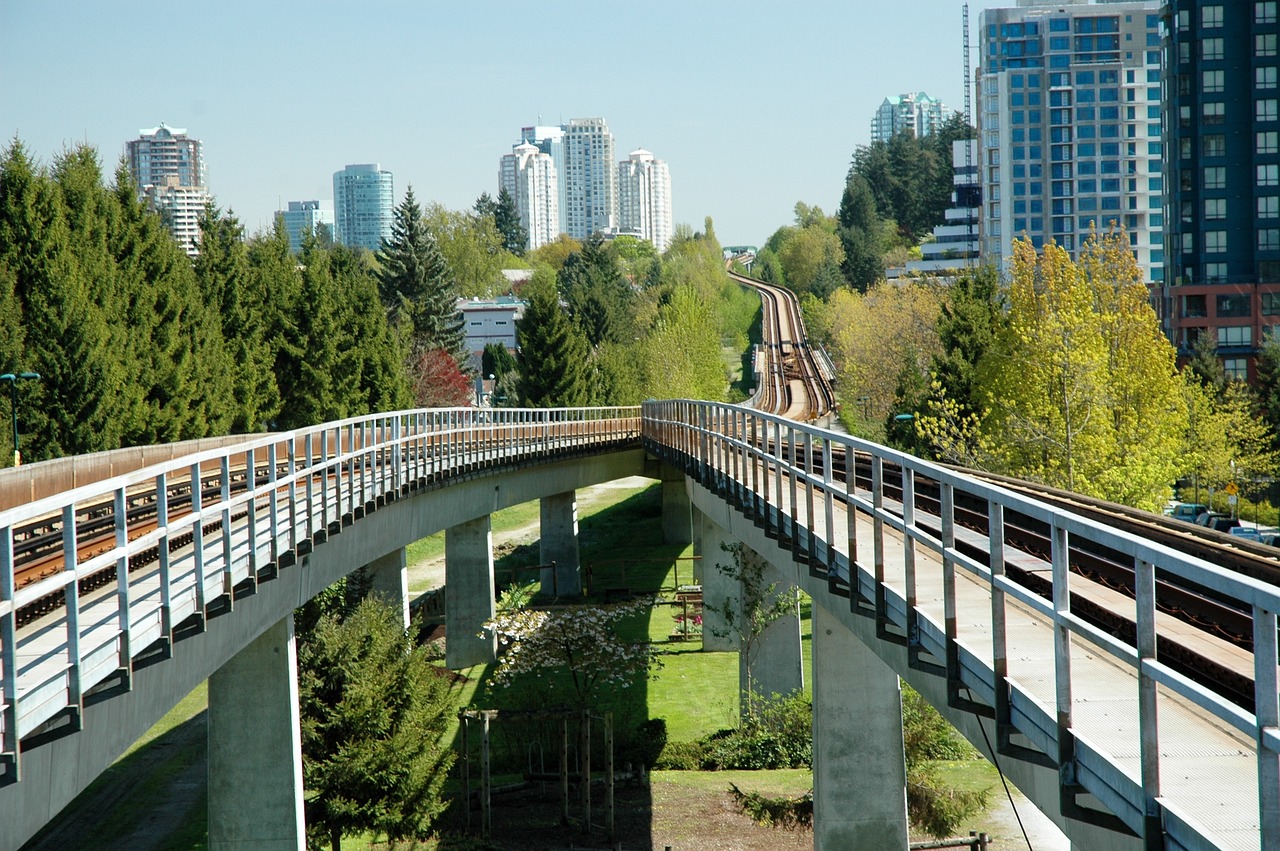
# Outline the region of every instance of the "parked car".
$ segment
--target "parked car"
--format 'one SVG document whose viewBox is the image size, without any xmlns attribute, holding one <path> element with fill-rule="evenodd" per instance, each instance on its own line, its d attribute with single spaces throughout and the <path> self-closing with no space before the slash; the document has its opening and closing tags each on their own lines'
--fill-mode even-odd
<svg viewBox="0 0 1280 851">
<path fill-rule="evenodd" d="M 1261 543 L 1263 538 L 1256 528 L 1239 525 L 1229 529 L 1228 534 L 1237 537 Z"/>
<path fill-rule="evenodd" d="M 1261 542 L 1267 546 L 1276 547 L 1280 547 L 1280 533 L 1270 533 L 1261 535 Z"/>
<path fill-rule="evenodd" d="M 1211 529 L 1221 532 L 1227 532 L 1241 525 L 1239 520 L 1231 517 L 1228 515 L 1215 512 L 1207 512 L 1197 519 L 1197 523 Z"/>
<path fill-rule="evenodd" d="M 1188 522 L 1195 522 L 1197 517 L 1204 513 L 1209 511 L 1208 506 L 1197 503 L 1178 503 L 1173 508 L 1169 516 L 1175 519 L 1182 520 Z"/>
</svg>

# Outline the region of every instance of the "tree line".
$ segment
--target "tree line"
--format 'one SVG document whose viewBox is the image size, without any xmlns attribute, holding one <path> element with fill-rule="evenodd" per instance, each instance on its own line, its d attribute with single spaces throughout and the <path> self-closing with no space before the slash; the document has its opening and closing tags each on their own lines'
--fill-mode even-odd
<svg viewBox="0 0 1280 851">
<path fill-rule="evenodd" d="M 504 403 L 540 406 L 636 403 L 649 395 L 725 399 L 729 383 L 720 353 L 722 342 L 744 347 L 753 308 L 722 271 L 719 246 L 709 221 L 703 234 L 683 227 L 664 256 L 637 238 L 561 240 L 522 257 L 524 236 L 509 195 L 481 196 L 472 211 L 450 211 L 435 203 L 421 208 L 411 187 L 395 211 L 392 235 L 376 254 L 335 244 L 326 231 L 305 236 L 300 254 L 292 254 L 282 224 L 250 236 L 234 213 L 210 205 L 201 219 L 198 256 L 188 259 L 155 213 L 147 209 L 123 164 L 108 181 L 94 149 L 79 144 L 41 166 L 17 139 L 0 156 L 0 370 L 41 374 L 16 388 L 24 456 L 28 461 L 213 435 L 281 430 L 372 412 L 418 405 L 460 405 L 472 400 L 472 374 L 456 299 L 509 291 L 502 268 L 531 268 L 519 358 L 504 358 L 498 375 Z M 0 429 L 0 457 L 11 457 L 12 436 Z"/>
</svg>

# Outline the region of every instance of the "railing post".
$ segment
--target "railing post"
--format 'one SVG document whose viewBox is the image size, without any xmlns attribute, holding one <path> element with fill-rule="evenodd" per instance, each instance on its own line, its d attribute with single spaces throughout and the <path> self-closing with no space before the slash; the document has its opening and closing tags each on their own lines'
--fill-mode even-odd
<svg viewBox="0 0 1280 851">
<path fill-rule="evenodd" d="M 809 570 L 812 576 L 817 560 L 816 531 L 815 501 L 814 494 L 815 487 L 813 482 L 814 458 L 813 435 L 806 430 L 803 434 L 803 441 L 805 458 L 803 467 L 805 475 L 804 483 L 806 498 L 807 558 Z"/>
<path fill-rule="evenodd" d="M 903 554 L 906 618 L 906 630 L 909 652 L 912 663 L 916 660 L 920 647 L 920 639 L 918 621 L 918 597 L 916 561 L 915 520 L 915 485 L 914 470 L 905 464 L 900 464 L 901 486 L 901 513 L 904 526 L 903 539 Z"/>
<path fill-rule="evenodd" d="M 875 613 L 878 627 L 884 626 L 888 621 L 887 602 L 885 586 L 883 497 L 883 459 L 877 454 L 873 454 L 871 461 L 872 468 L 873 548 L 873 565 L 875 584 Z"/>
<path fill-rule="evenodd" d="M 297 435 L 290 435 L 287 441 L 287 473 L 289 477 L 288 490 L 289 534 L 289 547 L 296 557 L 299 546 L 299 535 L 298 530 L 299 524 L 297 475 Z"/>
<path fill-rule="evenodd" d="M 958 635 L 958 607 L 956 583 L 955 536 L 955 510 L 954 487 L 950 482 L 941 482 L 941 516 L 942 572 L 944 596 L 944 625 L 946 636 L 946 646 L 945 650 L 947 673 L 948 699 L 953 706 L 959 700 L 960 670 Z"/>
<path fill-rule="evenodd" d="M 784 456 L 783 447 L 782 423 L 779 419 L 774 424 L 775 439 L 773 452 L 775 461 L 775 484 L 774 495 L 776 514 L 776 523 L 773 530 L 781 543 L 785 529 L 783 507 L 784 498 L 783 477 L 783 460 Z"/>
<path fill-rule="evenodd" d="M 313 446 L 316 434 L 309 431 L 304 438 L 304 468 L 307 472 L 304 494 L 304 500 L 306 507 L 306 538 L 314 543 L 316 539 L 316 522 L 323 512 L 323 506 L 316 506 L 315 493 L 315 482 L 316 460 Z"/>
<path fill-rule="evenodd" d="M 1157 682 L 1150 672 L 1149 665 L 1157 659 L 1156 614 L 1156 585 L 1154 564 L 1141 559 L 1135 559 L 1135 581 L 1137 673 L 1138 677 L 1141 775 L 1144 801 L 1144 847 L 1152 851 L 1164 848 L 1158 799 L 1161 795 L 1159 731 Z M 1280 784 L 1280 776 L 1276 776 L 1274 781 Z M 1259 741 L 1259 755 L 1263 745 Z M 1278 786 L 1271 785 L 1273 792 Z"/>
<path fill-rule="evenodd" d="M 68 706 L 74 709 L 76 715 L 75 728 L 79 730 L 82 720 L 83 696 L 82 683 L 79 591 L 77 578 L 78 552 L 75 507 L 73 502 L 62 509 L 62 530 L 64 570 L 69 576 L 64 588 L 65 600 L 65 614 L 68 658 L 67 663 Z"/>
<path fill-rule="evenodd" d="M 1068 804 L 1069 794 L 1067 787 L 1075 784 L 1074 743 L 1072 731 L 1071 634 L 1070 625 L 1063 616 L 1070 614 L 1069 532 L 1057 524 L 1056 517 L 1051 526 L 1051 539 L 1053 584 L 1055 675 L 1057 737 L 1057 755 L 1060 789 L 1063 805 Z"/>
<path fill-rule="evenodd" d="M 207 605 L 204 568 L 205 560 L 202 513 L 203 509 L 203 485 L 199 462 L 190 466 L 190 494 L 193 523 L 191 527 L 193 561 L 195 581 L 195 598 L 196 612 L 200 620 L 200 629 L 204 630 L 207 617 Z"/>
<path fill-rule="evenodd" d="M 797 525 L 798 503 L 797 460 L 795 429 L 793 425 L 787 424 L 787 463 L 789 496 L 788 511 L 790 522 L 789 526 L 790 530 L 789 548 L 793 558 L 799 557 L 799 537 Z"/>
<path fill-rule="evenodd" d="M 825 566 L 829 576 L 835 574 L 837 566 L 836 557 L 836 538 L 834 530 L 833 457 L 832 442 L 828 439 L 823 439 L 823 491 L 824 513 L 824 536 L 827 548 L 827 557 Z M 852 504 L 847 509 L 852 512 Z"/>
<path fill-rule="evenodd" d="M 224 453 L 220 458 L 219 467 L 220 471 L 219 480 L 220 487 L 221 517 L 222 566 L 223 592 L 226 596 L 228 610 L 232 610 L 234 605 L 234 585 L 232 556 L 230 462 L 229 455 Z"/>
<path fill-rule="evenodd" d="M 129 572 L 130 561 L 128 551 L 128 519 L 127 515 L 128 503 L 124 486 L 116 489 L 114 495 L 115 547 L 117 552 L 116 567 L 117 599 L 117 622 L 120 634 L 119 643 L 119 667 L 124 679 L 124 688 L 130 691 L 132 684 L 132 663 L 131 640 L 132 617 Z"/>
<path fill-rule="evenodd" d="M 855 612 L 859 607 L 859 597 L 860 573 L 858 567 L 858 515 L 855 503 L 856 485 L 856 452 L 852 444 L 846 443 L 844 447 L 845 466 L 846 526 L 850 595 L 850 609 Z"/>
<path fill-rule="evenodd" d="M 256 477 L 256 454 L 254 449 L 250 448 L 245 451 L 246 487 L 246 492 L 249 498 L 246 504 L 247 552 L 249 578 L 256 588 L 258 580 L 257 514 Z"/>
<path fill-rule="evenodd" d="M 988 501 L 988 535 L 989 565 L 991 580 L 991 615 L 992 631 L 994 710 L 997 735 L 996 750 L 1002 752 L 1008 747 L 1011 733 L 1011 712 L 1008 679 L 1007 623 L 1005 593 L 1000 585 L 1005 576 L 1004 533 L 1004 506 L 994 501 Z"/>
<path fill-rule="evenodd" d="M 172 608 L 172 592 L 170 568 L 169 535 L 168 474 L 162 471 L 155 478 L 157 527 L 161 532 L 157 545 L 161 608 L 161 630 L 166 642 L 171 644 L 173 627 Z"/>
<path fill-rule="evenodd" d="M 1277 702 L 1280 683 L 1277 679 L 1278 652 L 1277 635 L 1277 613 L 1254 605 L 1253 616 L 1255 699 L 1255 711 L 1257 727 L 1256 749 L 1258 764 L 1258 788 L 1260 804 L 1260 848 L 1274 848 L 1280 846 L 1280 796 L 1276 793 L 1280 786 L 1280 707 Z"/>
<path fill-rule="evenodd" d="M 0 666 L 3 670 L 2 691 L 0 695 L 4 702 L 3 725 L 3 737 L 0 741 L 0 754 L 8 754 L 14 781 L 21 781 L 21 763 L 19 725 L 19 700 L 17 682 L 15 583 L 15 571 L 13 527 L 5 526 L 0 537 L 0 604 L 8 604 L 0 615 Z"/>
</svg>

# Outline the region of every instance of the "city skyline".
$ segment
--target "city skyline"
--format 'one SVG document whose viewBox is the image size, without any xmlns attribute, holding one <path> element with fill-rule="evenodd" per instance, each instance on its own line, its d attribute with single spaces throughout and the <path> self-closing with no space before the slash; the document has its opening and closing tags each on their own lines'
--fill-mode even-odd
<svg viewBox="0 0 1280 851">
<path fill-rule="evenodd" d="M 289 199 L 328 199 L 333 172 L 348 163 L 379 162 L 395 175 L 397 202 L 410 184 L 420 200 L 468 210 L 481 193 L 498 191 L 493 161 L 510 142 L 512 127 L 562 123 L 575 116 L 603 115 L 627 150 L 653 150 L 679 174 L 678 221 L 701 231 L 704 216 L 712 216 L 722 242 L 760 245 L 777 227 L 790 223 L 797 200 L 835 212 L 854 147 L 869 142 L 868 118 L 889 91 L 925 90 L 950 105 L 962 105 L 961 3 L 957 0 L 904 0 L 891 9 L 819 2 L 786 11 L 766 3 L 659 4 L 640 18 L 591 14 L 589 4 L 570 2 L 540 16 L 507 15 L 488 7 L 451 7 L 445 15 L 426 5 L 376 1 L 365 10 L 378 25 L 377 61 L 322 71 L 346 51 L 350 20 L 336 5 L 223 3 L 216 10 L 180 9 L 140 0 L 124 16 L 112 7 L 55 2 L 0 6 L 0 130 L 7 142 L 17 137 L 45 164 L 68 145 L 86 142 L 97 149 L 108 177 L 137 129 L 167 122 L 202 140 L 215 202 L 234 211 L 251 233 L 268 226 Z M 154 38 L 182 40 L 187 59 L 170 74 L 149 74 L 145 86 L 124 84 L 110 70 L 137 61 L 133 22 L 140 17 L 164 21 Z M 314 77 L 283 76 L 285 58 L 307 55 Z M 876 79 L 875 87 L 820 85 L 821 79 Z M 534 71 L 527 51 L 499 49 L 510 42 L 525 45 L 541 57 Z M 982 8 L 1011 4 L 983 1 L 970 4 L 971 26 Z M 908 38 L 916 54 L 910 65 L 902 62 L 903 40 Z M 641 57 L 643 85 L 634 85 L 633 56 Z"/>
</svg>

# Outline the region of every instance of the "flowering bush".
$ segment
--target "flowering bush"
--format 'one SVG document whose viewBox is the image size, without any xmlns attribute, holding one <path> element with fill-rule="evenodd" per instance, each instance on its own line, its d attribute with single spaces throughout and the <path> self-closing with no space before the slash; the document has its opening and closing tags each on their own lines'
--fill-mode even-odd
<svg viewBox="0 0 1280 851">
<path fill-rule="evenodd" d="M 540 677 L 545 672 L 563 670 L 568 672 L 573 698 L 579 708 L 596 705 L 600 690 L 607 688 L 626 688 L 659 663 L 653 647 L 648 642 L 630 642 L 618 637 L 617 624 L 632 615 L 649 611 L 653 603 L 652 599 L 640 598 L 618 604 L 603 606 L 587 605 L 552 611 L 520 610 L 503 613 L 485 623 L 485 628 L 497 636 L 500 656 L 493 679 L 497 685 L 510 686 L 516 677 L 530 674 Z"/>
</svg>

